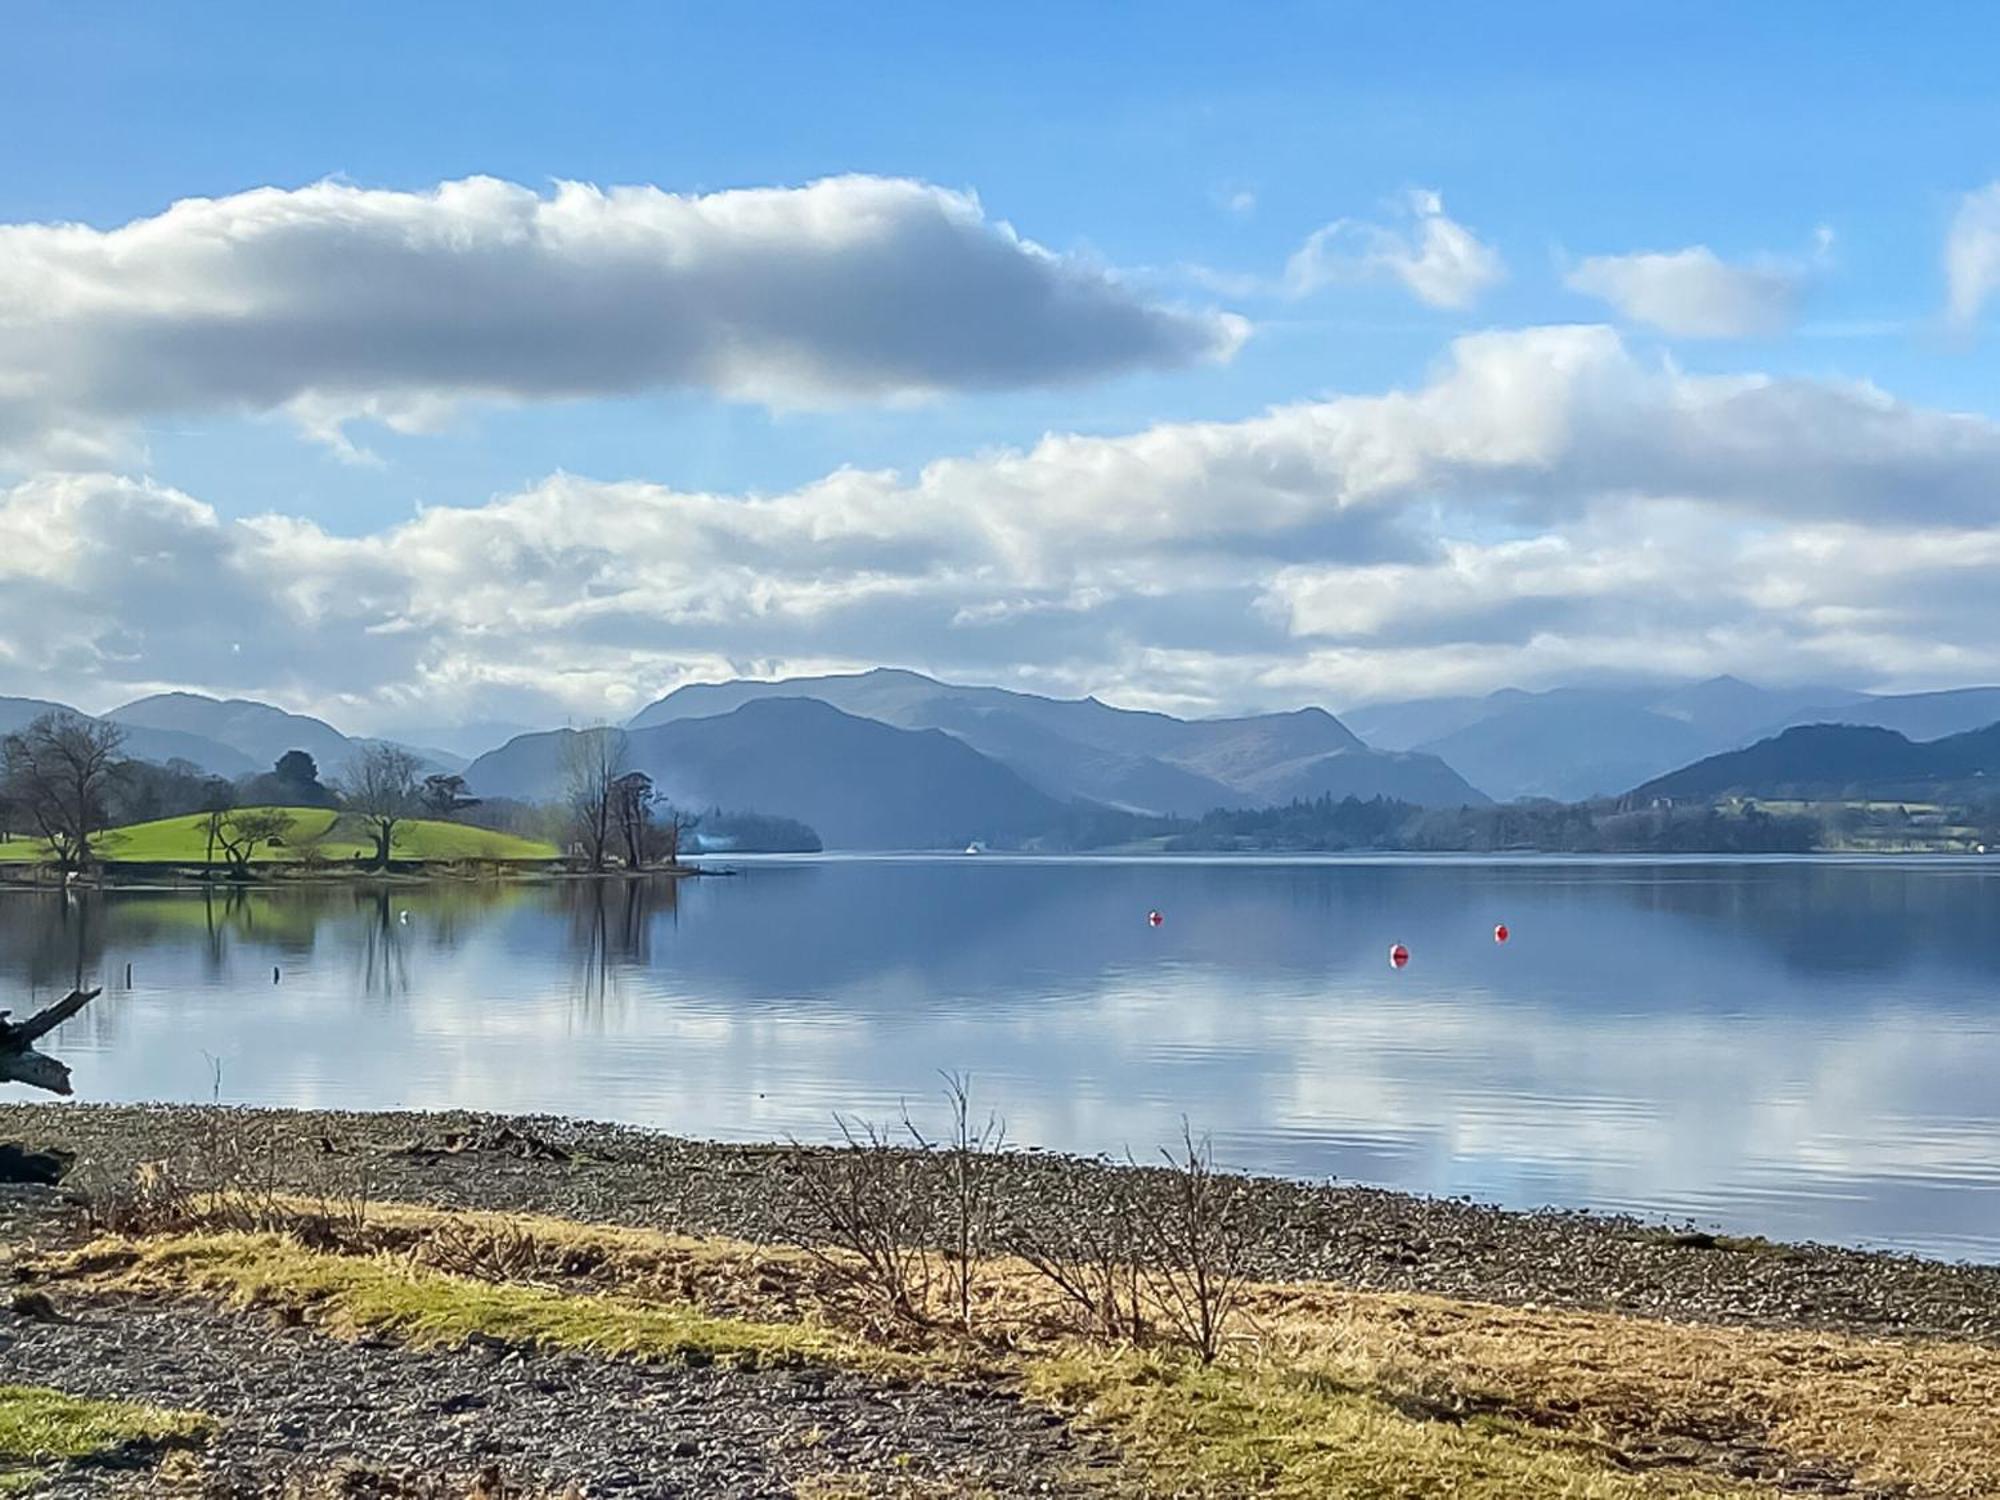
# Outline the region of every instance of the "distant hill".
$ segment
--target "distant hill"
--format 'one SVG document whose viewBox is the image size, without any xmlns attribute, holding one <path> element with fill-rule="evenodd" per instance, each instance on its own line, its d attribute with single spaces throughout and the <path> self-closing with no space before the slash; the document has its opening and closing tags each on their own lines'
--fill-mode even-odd
<svg viewBox="0 0 2000 1500">
<path fill-rule="evenodd" d="M 1759 727 L 1765 735 L 1794 724 L 1839 723 L 1876 726 L 1895 730 L 1916 741 L 1928 741 L 1977 729 L 2000 720 L 2000 687 L 1972 687 L 1954 690 L 1898 695 L 1855 695 L 1842 703 L 1810 705 L 1790 713 L 1783 722 L 1769 721 Z"/>
<path fill-rule="evenodd" d="M 255 700 L 236 699 L 222 700 L 195 693 L 177 692 L 145 697 L 112 710 L 105 716 L 131 730 L 191 734 L 234 750 L 248 763 L 245 769 L 268 770 L 287 750 L 303 750 L 314 758 L 324 780 L 335 780 L 357 750 L 375 741 L 348 736 L 318 718 L 291 713 Z M 438 769 L 457 770 L 465 763 L 462 756 L 412 746 L 417 753 Z"/>
<path fill-rule="evenodd" d="M 1546 797 L 1568 802 L 1613 795 L 1702 756 L 1737 747 L 1807 713 L 1816 720 L 1847 716 L 1849 704 L 1868 704 L 1867 695 L 1824 687 L 1771 690 L 1725 676 L 1673 686 L 1559 688 L 1535 693 L 1508 688 L 1483 697 L 1443 698 L 1371 705 L 1348 710 L 1344 720 L 1372 744 L 1436 754 L 1496 798 Z"/>
<path fill-rule="evenodd" d="M 239 751 L 198 734 L 175 730 L 120 724 L 125 736 L 121 753 L 132 758 L 162 764 L 175 759 L 186 760 L 209 774 L 234 777 L 260 768 Z M 84 718 L 93 718 L 68 705 L 30 698 L 0 697 L 0 734 L 16 733 L 44 713 L 58 711 Z"/>
<path fill-rule="evenodd" d="M 1427 754 L 1387 754 L 1372 749 L 1333 716 L 1317 708 L 1231 719 L 1187 720 L 1156 712 L 1117 709 L 1092 698 L 1065 700 L 995 688 L 956 686 L 908 670 L 878 669 L 860 674 L 692 685 L 663 697 L 629 721 L 634 731 L 724 713 L 751 702 L 776 698 L 805 698 L 899 728 L 942 730 L 1008 767 L 1058 802 L 1084 799 L 1134 811 L 1194 816 L 1217 807 L 1286 802 L 1296 796 L 1386 795 L 1428 807 L 1479 804 L 1487 798 L 1449 766 Z"/>
<path fill-rule="evenodd" d="M 797 819 L 814 829 L 829 849 L 960 849 L 975 841 L 1011 846 L 1056 832 L 1069 809 L 1009 769 L 941 730 L 903 730 L 805 697 L 754 700 L 708 717 L 678 718 L 625 732 L 628 764 L 651 775 L 659 789 L 682 808 L 720 806 Z M 475 760 L 465 773 L 471 789 L 481 796 L 547 800 L 561 796 L 566 754 L 577 732 L 563 730 L 523 736 Z"/>
<path fill-rule="evenodd" d="M 1730 794 L 1775 799 L 1831 800 L 1858 796 L 1916 801 L 1990 787 L 2000 794 L 2000 722 L 1984 728 L 1920 743 L 1883 727 L 1825 724 L 1793 727 L 1747 748 L 1711 756 L 1637 787 L 1632 796 L 1643 799 L 1710 800 Z"/>
</svg>

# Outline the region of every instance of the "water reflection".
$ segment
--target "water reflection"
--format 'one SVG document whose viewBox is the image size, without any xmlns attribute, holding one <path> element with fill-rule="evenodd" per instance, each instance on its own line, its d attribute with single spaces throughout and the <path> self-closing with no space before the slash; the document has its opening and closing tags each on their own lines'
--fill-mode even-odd
<svg viewBox="0 0 2000 1500">
<path fill-rule="evenodd" d="M 1236 1164 L 1529 1202 L 1587 1203 L 1719 1220 L 1740 1228 L 2000 1258 L 2000 1011 L 1990 984 L 2000 952 L 1996 877 L 1974 863 L 1168 863 L 833 860 L 746 862 L 735 879 L 462 885 L 0 897 L 0 937 L 10 992 L 60 993 L 81 969 L 115 983 L 60 1039 L 82 1097 L 207 1097 L 206 1051 L 225 1059 L 228 1096 L 245 1102 L 553 1109 L 741 1138 L 823 1133 L 833 1107 L 888 1113 L 929 1093 L 938 1068 L 970 1069 L 1016 1140 L 1078 1150 L 1148 1149 L 1188 1113 Z M 1393 940 L 1415 951 L 1411 969 L 1392 975 L 1382 957 Z M 1504 950 L 1490 940 L 1500 919 L 1516 934 Z"/>
</svg>

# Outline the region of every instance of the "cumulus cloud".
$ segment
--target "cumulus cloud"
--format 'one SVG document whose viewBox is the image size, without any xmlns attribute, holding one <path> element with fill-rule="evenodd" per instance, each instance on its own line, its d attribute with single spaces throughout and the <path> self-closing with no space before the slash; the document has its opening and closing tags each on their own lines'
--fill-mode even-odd
<svg viewBox="0 0 2000 1500">
<path fill-rule="evenodd" d="M 1635 357 L 1611 329 L 1579 326 L 1460 338 L 1431 378 L 1415 388 L 1284 406 L 1244 421 L 1167 424 L 1119 437 L 1051 436 L 1027 449 L 943 459 L 914 472 L 842 470 L 791 491 L 750 496 L 560 476 L 479 506 L 434 508 L 375 533 L 343 537 L 293 515 L 227 519 L 193 497 L 128 477 L 48 472 L 0 491 L 0 675 L 7 690 L 105 704 L 171 685 L 266 697 L 364 729 L 420 716 L 556 720 L 626 714 L 681 680 L 900 663 L 970 679 L 1202 712 L 1544 682 L 1580 672 L 1711 673 L 1908 686 L 2000 677 L 2000 613 L 1990 582 L 2000 558 L 2000 424 L 1908 405 L 1870 387 L 1759 376 L 1694 376 Z"/>
<path fill-rule="evenodd" d="M 1570 271 L 1565 282 L 1573 290 L 1609 303 L 1627 321 L 1645 324 L 1679 337 L 1730 338 L 1770 335 L 1784 331 L 1794 319 L 1803 273 L 1802 268 L 1773 259 L 1741 264 L 1725 262 L 1703 244 L 1676 251 L 1588 257 Z"/>
<path fill-rule="evenodd" d="M 1948 311 L 1955 322 L 1968 325 L 1978 317 L 1992 293 L 2000 286 L 2000 180 L 1963 196 L 1947 238 L 1944 253 Z"/>
<path fill-rule="evenodd" d="M 1498 252 L 1444 212 L 1442 197 L 1434 191 L 1415 188 L 1398 200 L 1398 222 L 1388 225 L 1343 218 L 1314 231 L 1286 264 L 1285 287 L 1294 295 L 1305 295 L 1328 284 L 1389 276 L 1401 282 L 1417 298 L 1430 306 L 1455 309 L 1470 306 L 1480 294 L 1503 278 L 1506 269 Z"/>
<path fill-rule="evenodd" d="M 975 197 L 908 180 L 845 176 L 803 186 L 682 195 L 649 188 L 559 184 L 549 193 L 478 177 L 419 193 L 369 190 L 335 182 L 179 202 L 163 213 L 107 231 L 70 223 L 0 225 L 0 451 L 60 462 L 101 460 L 131 423 L 169 412 L 290 410 L 310 432 L 341 443 L 341 423 L 363 415 L 409 431 L 435 424 L 459 399 L 548 400 L 691 386 L 762 402 L 819 404 L 1050 384 L 1228 357 L 1246 334 L 1241 319 L 1151 302 L 1102 268 L 1043 248 L 986 216 Z"/>
</svg>

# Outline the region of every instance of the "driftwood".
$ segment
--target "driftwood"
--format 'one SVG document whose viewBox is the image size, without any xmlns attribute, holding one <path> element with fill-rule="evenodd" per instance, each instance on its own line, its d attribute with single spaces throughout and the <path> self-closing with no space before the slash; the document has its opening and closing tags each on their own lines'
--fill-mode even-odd
<svg viewBox="0 0 2000 1500">
<path fill-rule="evenodd" d="M 33 1043 L 82 1010 L 101 990 L 75 991 L 22 1022 L 13 1024 L 7 1019 L 11 1012 L 0 1011 L 0 1082 L 17 1082 L 65 1096 L 71 1093 L 69 1066 L 34 1049 Z"/>
</svg>

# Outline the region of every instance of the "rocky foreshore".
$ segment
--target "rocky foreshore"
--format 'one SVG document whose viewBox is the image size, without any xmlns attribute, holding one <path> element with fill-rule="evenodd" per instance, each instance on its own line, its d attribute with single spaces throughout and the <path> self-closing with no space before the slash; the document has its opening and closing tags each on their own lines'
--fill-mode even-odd
<svg viewBox="0 0 2000 1500">
<path fill-rule="evenodd" d="M 1250 1274 L 1273 1281 L 1319 1281 L 1360 1290 L 1422 1292 L 1477 1301 L 1620 1312 L 1687 1322 L 1815 1329 L 1869 1335 L 1924 1335 L 2000 1344 L 2000 1266 L 1960 1264 L 1841 1248 L 1734 1238 L 1607 1215 L 1560 1211 L 1524 1212 L 1369 1188 L 1259 1178 L 1243 1182 L 1256 1224 Z M 797 1190 L 784 1166 L 791 1147 L 692 1141 L 642 1129 L 567 1119 L 448 1113 L 229 1110 L 232 1125 L 285 1143 L 272 1167 L 291 1184 L 309 1189 L 336 1169 L 377 1199 L 534 1213 L 764 1241 L 784 1239 Z M 27 1105 L 0 1108 L 0 1137 L 75 1152 L 82 1172 L 125 1173 L 137 1163 L 189 1150 L 213 1127 L 214 1111 L 198 1107 Z M 1108 1175 L 1136 1169 L 1112 1162 L 1022 1150 L 996 1158 L 1000 1211 L 1016 1220 L 1100 1213 Z"/>
</svg>

